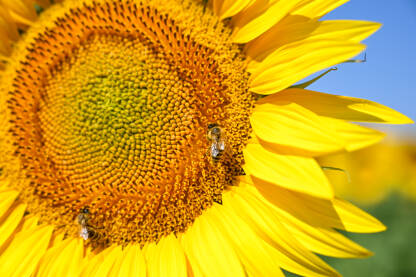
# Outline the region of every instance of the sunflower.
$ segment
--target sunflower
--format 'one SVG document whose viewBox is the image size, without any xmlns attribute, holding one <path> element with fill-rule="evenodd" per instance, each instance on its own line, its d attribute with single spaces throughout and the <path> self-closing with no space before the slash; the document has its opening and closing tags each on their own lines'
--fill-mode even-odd
<svg viewBox="0 0 416 277">
<path fill-rule="evenodd" d="M 378 23 L 342 20 L 320 21 L 320 17 L 347 1 L 343 0 L 218 0 L 210 1 L 184 0 L 73 0 L 61 1 L 1 0 L 1 105 L 0 276 L 131 276 L 283 276 L 283 270 L 306 276 L 338 276 L 337 272 L 320 259 L 317 254 L 343 258 L 369 256 L 370 252 L 341 235 L 336 229 L 354 232 L 377 232 L 386 229 L 379 221 L 345 201 L 335 197 L 331 185 L 316 160 L 319 155 L 362 148 L 380 140 L 381 133 L 348 122 L 411 123 L 410 119 L 384 106 L 369 101 L 306 90 L 307 83 L 293 85 L 313 73 L 345 61 L 360 53 L 366 47 L 359 42 L 380 28 Z"/>
<path fill-rule="evenodd" d="M 404 178 L 399 180 L 396 180 L 396 184 L 397 188 L 402 195 L 407 198 L 413 201 L 416 201 L 416 145 L 415 141 L 413 136 L 413 138 L 406 140 L 400 142 L 404 159 L 406 163 L 405 172 L 403 172 Z"/>
<path fill-rule="evenodd" d="M 319 157 L 318 162 L 322 165 L 344 169 L 347 174 L 347 179 L 345 175 L 335 171 L 327 171 L 325 172 L 334 187 L 335 193 L 344 198 L 352 200 L 362 205 L 374 205 L 386 200 L 387 197 L 396 192 L 400 192 L 403 197 L 414 200 L 416 195 L 415 169 L 416 161 L 416 148 L 413 138 L 395 134 L 391 134 L 388 139 L 382 142 L 361 150 L 347 153 L 340 153 L 327 156 Z"/>
<path fill-rule="evenodd" d="M 383 142 L 357 151 L 346 153 L 341 153 L 317 158 L 320 164 L 344 169 L 348 177 L 343 174 L 335 172 L 325 172 L 334 188 L 336 195 L 351 200 L 362 205 L 374 205 L 383 201 L 390 195 L 394 188 L 394 184 L 399 184 L 405 182 L 405 173 L 408 169 L 405 154 L 399 145 L 394 146 Z"/>
</svg>

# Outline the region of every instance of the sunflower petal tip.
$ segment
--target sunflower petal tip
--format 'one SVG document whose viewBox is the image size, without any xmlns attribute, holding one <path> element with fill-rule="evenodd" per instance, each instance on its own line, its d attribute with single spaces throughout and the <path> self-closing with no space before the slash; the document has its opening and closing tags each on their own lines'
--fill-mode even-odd
<svg viewBox="0 0 416 277">
<path fill-rule="evenodd" d="M 403 117 L 406 117 L 407 121 L 408 122 L 403 124 L 414 124 L 415 122 L 410 118 L 406 116 Z"/>
<path fill-rule="evenodd" d="M 382 120 L 380 123 L 391 124 L 412 124 L 415 122 L 405 115 L 393 109 L 378 103 L 372 103 L 369 101 L 363 101 L 360 103 L 356 103 L 349 105 L 349 108 L 356 111 L 365 113 L 376 117 Z"/>
<path fill-rule="evenodd" d="M 374 256 L 374 252 L 367 250 L 368 251 L 364 253 L 366 254 L 362 257 L 366 258 L 369 258 L 373 256 Z"/>
<path fill-rule="evenodd" d="M 395 110 L 393 110 L 394 114 L 394 118 L 392 118 L 392 122 L 387 122 L 385 123 L 400 124 L 400 125 L 407 124 L 414 124 L 414 121 L 410 118 L 402 113 L 399 112 Z"/>
<path fill-rule="evenodd" d="M 379 22 L 373 22 L 374 30 L 374 31 L 378 31 L 379 29 L 383 27 L 383 24 Z"/>
<path fill-rule="evenodd" d="M 387 230 L 387 226 L 382 223 L 383 222 L 378 221 L 378 225 L 379 229 L 376 231 L 374 232 L 383 232 Z"/>
</svg>

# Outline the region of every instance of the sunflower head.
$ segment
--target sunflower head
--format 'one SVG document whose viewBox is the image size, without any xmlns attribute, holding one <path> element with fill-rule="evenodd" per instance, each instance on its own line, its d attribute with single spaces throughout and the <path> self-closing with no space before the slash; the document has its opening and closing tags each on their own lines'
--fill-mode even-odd
<svg viewBox="0 0 416 277">
<path fill-rule="evenodd" d="M 69 275 L 148 275 L 247 276 L 281 276 L 281 268 L 302 275 L 338 275 L 313 253 L 339 257 L 360 257 L 369 255 L 368 251 L 350 241 L 333 229 L 357 232 L 381 231 L 385 227 L 375 219 L 346 202 L 335 197 L 331 185 L 316 160 L 318 156 L 341 151 L 352 151 L 379 141 L 383 136 L 378 132 L 353 124 L 348 121 L 407 123 L 409 119 L 393 110 L 369 101 L 320 93 L 304 89 L 314 80 L 293 86 L 297 82 L 315 72 L 345 61 L 361 52 L 366 47 L 359 42 L 379 28 L 378 24 L 360 21 L 320 21 L 323 15 L 345 2 L 328 0 L 233 1 L 163 0 L 67 0 L 51 5 L 50 1 L 0 0 L 2 7 L 0 14 L 0 58 L 3 68 L 0 75 L 0 169 L 0 275 L 9 276 L 11 263 L 23 261 L 17 274 L 60 276 L 68 268 Z"/>
<path fill-rule="evenodd" d="M 91 214 L 87 224 L 101 230 L 108 243 L 118 243 L 158 241 L 164 235 L 183 232 L 214 201 L 220 202 L 223 189 L 231 185 L 235 176 L 242 174 L 242 149 L 249 136 L 249 115 L 255 99 L 248 89 L 248 74 L 244 70 L 246 64 L 239 48 L 230 41 L 231 30 L 210 13 L 201 19 L 201 6 L 193 2 L 179 3 L 173 2 L 158 8 L 157 1 L 142 2 L 94 1 L 82 3 L 70 1 L 47 10 L 19 43 L 12 63 L 7 67 L 8 77 L 3 89 L 7 91 L 8 134 L 14 141 L 12 150 L 23 166 L 26 182 L 15 188 L 23 189 L 22 197 L 30 204 L 27 211 L 41 215 L 42 221 L 64 227 L 65 233 L 75 235 L 77 229 L 74 220 L 82 209 L 88 206 Z M 228 150 L 218 163 L 213 163 L 209 149 L 213 142 L 206 137 L 211 124 L 221 125 L 227 135 L 226 144 Z"/>
</svg>

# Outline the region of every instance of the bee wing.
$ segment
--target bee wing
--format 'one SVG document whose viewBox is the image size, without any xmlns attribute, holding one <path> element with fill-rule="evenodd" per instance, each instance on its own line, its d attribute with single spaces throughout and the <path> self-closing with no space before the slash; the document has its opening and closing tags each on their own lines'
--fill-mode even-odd
<svg viewBox="0 0 416 277">
<path fill-rule="evenodd" d="M 217 157 L 221 152 L 220 147 L 218 146 L 220 146 L 217 141 L 214 141 L 211 145 L 210 149 L 211 151 L 211 156 L 213 157 Z"/>
<path fill-rule="evenodd" d="M 87 240 L 89 238 L 89 234 L 88 230 L 86 226 L 82 226 L 80 231 L 79 233 L 80 237 L 81 237 L 85 240 Z"/>
<path fill-rule="evenodd" d="M 225 149 L 225 147 L 226 145 L 224 140 L 220 140 L 217 144 L 217 147 L 219 151 L 224 151 Z"/>
</svg>

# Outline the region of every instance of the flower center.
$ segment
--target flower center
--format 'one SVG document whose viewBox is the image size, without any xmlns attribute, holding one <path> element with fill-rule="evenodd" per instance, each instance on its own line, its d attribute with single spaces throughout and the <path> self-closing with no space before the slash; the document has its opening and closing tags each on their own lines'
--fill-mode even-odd
<svg viewBox="0 0 416 277">
<path fill-rule="evenodd" d="M 68 235 L 78 235 L 80 211 L 87 208 L 88 218 L 84 221 L 89 231 L 99 234 L 87 241 L 98 244 L 157 241 L 163 235 L 182 232 L 214 201 L 221 203 L 221 192 L 233 182 L 234 176 L 241 174 L 242 150 L 250 131 L 248 116 L 255 100 L 248 90 L 244 59 L 238 48 L 229 42 L 230 29 L 202 9 L 202 5 L 189 1 L 170 1 L 162 6 L 154 0 L 136 4 L 125 1 L 89 1 L 89 5 L 75 1 L 51 8 L 28 33 L 22 42 L 14 64 L 9 92 L 10 129 L 17 155 L 29 181 L 19 187 L 22 191 L 22 199 L 28 203 L 28 212 L 40 215 L 42 220 L 60 227 Z M 209 126 L 217 126 L 211 137 Z"/>
</svg>

